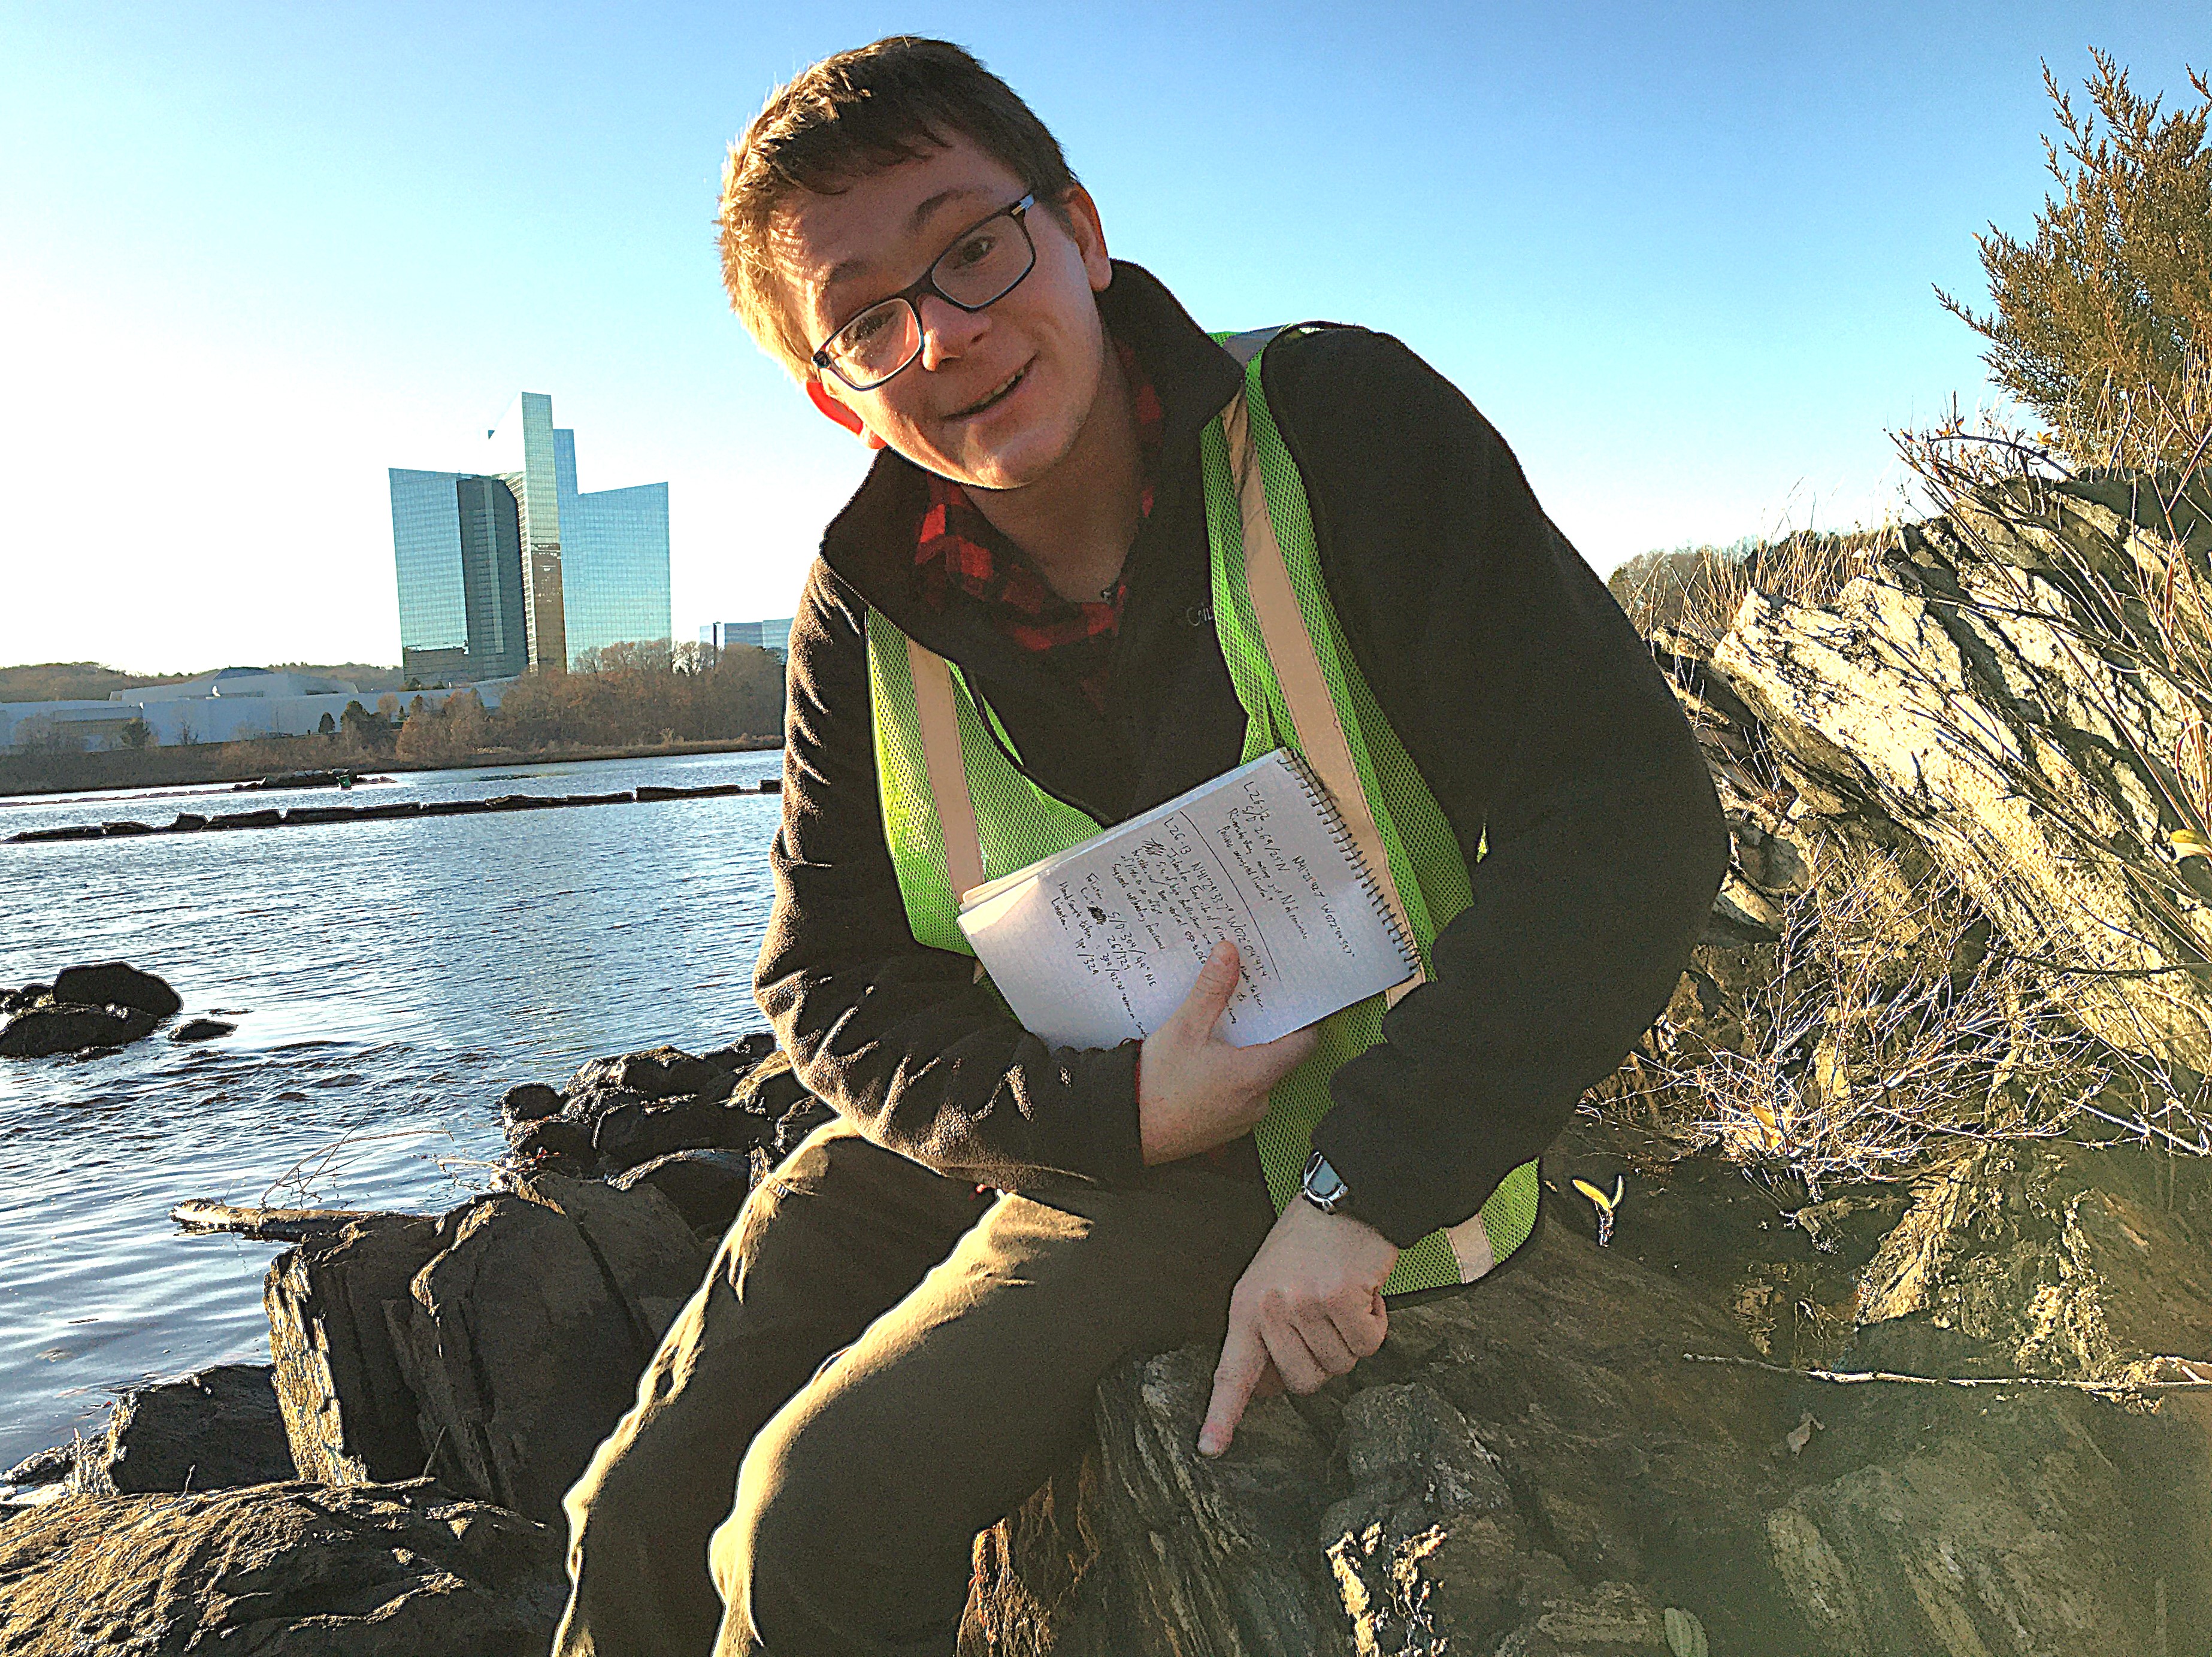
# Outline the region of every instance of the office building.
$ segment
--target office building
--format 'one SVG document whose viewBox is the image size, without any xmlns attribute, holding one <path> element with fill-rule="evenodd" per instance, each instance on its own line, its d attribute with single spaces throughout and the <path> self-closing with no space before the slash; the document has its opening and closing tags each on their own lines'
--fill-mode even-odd
<svg viewBox="0 0 2212 1657">
<path fill-rule="evenodd" d="M 795 618 L 788 617 L 748 622 L 714 623 L 700 628 L 699 641 L 718 650 L 738 645 L 750 646 L 765 649 L 780 657 L 787 657 L 790 634 Z"/>
<path fill-rule="evenodd" d="M 515 498 L 503 480 L 483 476 L 393 469 L 389 471 L 401 629 L 403 671 L 409 681 L 422 684 L 471 683 L 518 675 L 530 665 L 522 579 L 519 516 Z"/>
<path fill-rule="evenodd" d="M 667 484 L 659 483 L 584 494 L 578 488 L 573 430 L 553 426 L 550 396 L 524 392 L 488 433 L 481 470 L 473 472 L 389 471 L 404 672 L 419 683 L 470 683 L 572 665 L 582 653 L 615 642 L 665 640 L 671 637 Z"/>
</svg>

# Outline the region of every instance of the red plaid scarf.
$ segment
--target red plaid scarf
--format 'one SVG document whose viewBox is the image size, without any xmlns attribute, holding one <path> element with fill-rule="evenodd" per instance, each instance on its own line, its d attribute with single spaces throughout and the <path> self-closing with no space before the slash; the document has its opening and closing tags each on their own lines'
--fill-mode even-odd
<svg viewBox="0 0 2212 1657">
<path fill-rule="evenodd" d="M 1024 649 L 1049 659 L 1053 667 L 1072 675 L 1094 707 L 1103 710 L 1112 647 L 1127 592 L 1126 578 L 1117 582 L 1110 594 L 1096 600 L 1070 601 L 1055 593 L 1018 549 L 990 524 L 959 484 L 933 475 L 929 477 L 929 503 L 918 525 L 916 560 L 925 601 L 940 610 L 956 586 L 981 604 L 993 625 Z M 1130 347 L 1118 339 L 1113 343 L 1129 386 L 1138 427 L 1142 476 L 1140 512 L 1148 517 L 1153 503 L 1155 474 L 1164 416 L 1158 396 Z"/>
</svg>

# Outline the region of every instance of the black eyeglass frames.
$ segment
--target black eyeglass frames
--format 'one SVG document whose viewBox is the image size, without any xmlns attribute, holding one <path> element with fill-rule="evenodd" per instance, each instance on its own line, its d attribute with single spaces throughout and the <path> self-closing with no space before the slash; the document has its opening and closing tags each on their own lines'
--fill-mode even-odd
<svg viewBox="0 0 2212 1657">
<path fill-rule="evenodd" d="M 811 356 L 814 366 L 834 374 L 855 392 L 871 391 L 900 373 L 920 355 L 923 341 L 918 300 L 931 293 L 965 313 L 981 312 L 1018 285 L 1034 268 L 1036 252 L 1024 218 L 1035 202 L 1033 192 L 980 221 L 958 234 L 920 280 L 901 293 L 871 305 L 839 327 Z"/>
</svg>

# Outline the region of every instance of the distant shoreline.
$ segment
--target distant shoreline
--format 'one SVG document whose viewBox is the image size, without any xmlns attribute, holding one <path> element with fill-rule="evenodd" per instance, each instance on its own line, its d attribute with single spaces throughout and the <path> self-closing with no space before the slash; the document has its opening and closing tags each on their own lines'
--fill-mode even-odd
<svg viewBox="0 0 2212 1657">
<path fill-rule="evenodd" d="M 716 740 L 624 745 L 588 745 L 533 750 L 493 750 L 461 758 L 424 762 L 401 760 L 390 752 L 341 753 L 327 737 L 313 737 L 77 754 L 0 756 L 0 802 L 118 789 L 249 781 L 289 771 L 349 769 L 360 774 L 466 769 L 622 759 L 678 757 L 701 754 L 773 751 L 781 746 L 780 739 Z"/>
</svg>

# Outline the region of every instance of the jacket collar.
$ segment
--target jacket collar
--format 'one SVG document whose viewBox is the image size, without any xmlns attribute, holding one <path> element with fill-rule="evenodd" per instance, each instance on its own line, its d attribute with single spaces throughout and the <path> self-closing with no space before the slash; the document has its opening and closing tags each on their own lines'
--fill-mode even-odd
<svg viewBox="0 0 2212 1657">
<path fill-rule="evenodd" d="M 972 607 L 957 604 L 935 611 L 922 601 L 915 559 L 916 529 L 927 502 L 927 472 L 901 455 L 880 451 L 854 495 L 825 529 L 820 554 L 833 573 L 909 636 L 953 659 L 968 660 L 979 650 L 990 656 L 1014 647 L 978 622 Z M 1161 400 L 1164 419 L 1161 474 L 1186 463 L 1204 426 L 1219 413 L 1243 382 L 1239 365 L 1206 335 L 1159 281 L 1138 265 L 1117 259 L 1109 287 L 1097 299 L 1108 331 L 1130 344 Z"/>
</svg>

